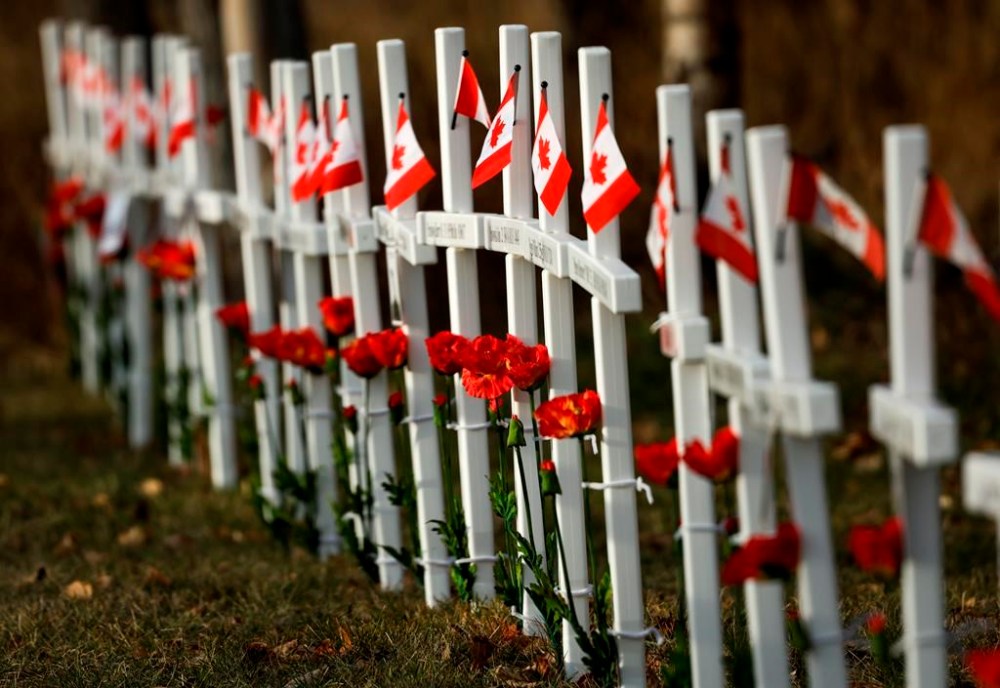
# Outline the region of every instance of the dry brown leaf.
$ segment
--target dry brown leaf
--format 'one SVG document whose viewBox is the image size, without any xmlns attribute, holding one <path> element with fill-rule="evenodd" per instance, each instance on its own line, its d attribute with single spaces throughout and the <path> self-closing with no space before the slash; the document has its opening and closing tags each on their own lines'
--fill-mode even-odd
<svg viewBox="0 0 1000 688">
<path fill-rule="evenodd" d="M 345 654 L 353 648 L 353 641 L 349 631 L 346 627 L 341 625 L 338 630 L 341 640 L 341 649 L 343 654 Z"/>
<path fill-rule="evenodd" d="M 73 599 L 90 599 L 93 595 L 93 587 L 90 583 L 78 580 L 74 580 L 64 588 L 63 593 L 66 597 Z"/>
<path fill-rule="evenodd" d="M 299 648 L 299 642 L 294 638 L 274 647 L 271 652 L 279 659 L 287 659 L 297 652 Z"/>
<path fill-rule="evenodd" d="M 93 550 L 85 550 L 83 553 L 83 557 L 87 563 L 93 566 L 102 563 L 108 556 L 104 553 Z"/>
<path fill-rule="evenodd" d="M 95 495 L 92 500 L 92 507 L 104 509 L 110 509 L 111 505 L 111 501 L 109 495 L 103 491 Z"/>
<path fill-rule="evenodd" d="M 470 651 L 472 666 L 474 670 L 480 670 L 485 667 L 495 650 L 495 646 L 489 638 L 478 634 L 470 637 Z"/>
<path fill-rule="evenodd" d="M 54 549 L 54 553 L 58 555 L 63 556 L 70 554 L 76 549 L 77 545 L 76 539 L 72 532 L 66 532 Z"/>
<path fill-rule="evenodd" d="M 106 589 L 111 586 L 112 581 L 112 577 L 106 573 L 102 573 L 95 578 L 95 584 L 98 588 L 102 589 Z"/>
<path fill-rule="evenodd" d="M 270 658 L 270 648 L 264 641 L 258 640 L 253 640 L 246 645 L 244 649 L 244 658 L 250 661 L 257 662 L 265 661 Z"/>
<path fill-rule="evenodd" d="M 143 545 L 146 541 L 146 534 L 144 530 L 141 526 L 135 525 L 118 535 L 117 541 L 120 546 L 127 547 L 137 547 Z"/>
<path fill-rule="evenodd" d="M 140 483 L 139 488 L 139 493 L 145 497 L 150 498 L 155 498 L 162 494 L 164 487 L 163 482 L 156 478 L 147 478 Z"/>
<path fill-rule="evenodd" d="M 144 586 L 152 588 L 154 587 L 167 588 L 171 586 L 171 580 L 157 568 L 152 566 L 149 566 L 144 577 Z"/>
<path fill-rule="evenodd" d="M 9 475 L 2 473 L 0 473 L 0 488 L 5 488 L 10 484 Z"/>
<path fill-rule="evenodd" d="M 939 507 L 944 511 L 950 511 L 954 506 L 954 499 L 951 495 L 945 494 L 939 494 Z"/>
<path fill-rule="evenodd" d="M 812 329 L 811 334 L 811 340 L 813 349 L 820 354 L 829 348 L 830 339 L 829 332 L 824 328 L 820 326 Z"/>
</svg>

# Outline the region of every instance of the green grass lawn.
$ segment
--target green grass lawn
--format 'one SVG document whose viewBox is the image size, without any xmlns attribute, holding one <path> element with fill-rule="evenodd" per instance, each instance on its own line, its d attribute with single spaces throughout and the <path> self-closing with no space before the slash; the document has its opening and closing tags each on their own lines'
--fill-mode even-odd
<svg viewBox="0 0 1000 688">
<path fill-rule="evenodd" d="M 235 494 L 214 493 L 200 472 L 171 470 L 158 453 L 138 455 L 126 449 L 118 426 L 105 405 L 84 395 L 63 373 L 61 357 L 38 352 L 8 359 L 0 384 L 0 685 L 19 686 L 433 686 L 561 685 L 544 640 L 520 636 L 509 614 L 499 604 L 423 606 L 421 591 L 412 583 L 400 594 L 384 594 L 373 587 L 346 556 L 321 564 L 302 551 L 287 553 L 271 541 L 253 514 L 246 484 Z M 962 514 L 956 470 L 944 471 L 942 503 L 947 564 L 947 624 L 974 647 L 995 643 L 998 615 L 993 526 Z M 843 545 L 849 524 L 862 519 L 880 520 L 889 514 L 887 476 L 878 448 L 848 449 L 833 443 L 828 474 L 845 625 L 870 610 L 883 609 L 898 632 L 898 593 L 851 569 Z M 649 622 L 664 632 L 669 642 L 650 651 L 650 678 L 655 679 L 678 620 L 671 536 L 664 530 L 671 493 L 661 489 L 652 508 L 641 501 L 643 568 Z M 900 672 L 879 670 L 869 658 L 863 639 L 848 645 L 854 686 L 902 685 Z M 733 595 L 723 593 L 728 628 L 733 625 Z M 793 656 L 797 681 L 802 678 L 801 661 Z M 795 608 L 794 586 L 789 587 L 789 609 Z"/>
</svg>

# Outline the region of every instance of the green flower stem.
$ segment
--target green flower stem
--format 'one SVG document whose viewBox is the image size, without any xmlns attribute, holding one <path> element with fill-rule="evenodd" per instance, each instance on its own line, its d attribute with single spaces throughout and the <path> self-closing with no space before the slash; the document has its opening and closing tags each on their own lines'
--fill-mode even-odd
<svg viewBox="0 0 1000 688">
<path fill-rule="evenodd" d="M 535 449 L 536 467 L 541 465 L 543 458 L 542 448 L 543 448 L 535 415 L 536 411 L 536 402 L 535 395 L 538 390 L 527 392 L 529 402 L 533 442 Z M 543 538 L 547 564 L 549 568 L 550 577 L 554 575 L 554 569 L 553 554 L 550 550 L 548 538 Z M 542 509 L 543 531 L 548 533 L 546 513 L 545 501 L 543 498 L 542 503 Z M 542 491 L 541 478 L 540 469 L 535 471 L 539 489 L 539 495 Z M 554 519 L 556 512 L 555 499 L 552 501 L 551 512 Z"/>
<path fill-rule="evenodd" d="M 596 559 L 594 553 L 593 540 L 591 532 L 593 526 L 592 521 L 589 489 L 584 489 L 583 500 L 585 524 L 585 536 L 587 551 L 589 574 L 589 579 L 594 583 L 597 579 Z M 579 436 L 581 452 L 581 467 L 583 482 L 585 483 L 589 482 L 587 466 L 585 441 L 583 436 Z"/>
<path fill-rule="evenodd" d="M 370 379 L 365 378 L 363 388 L 363 430 L 360 434 L 361 438 L 362 451 L 356 453 L 362 459 L 366 482 L 367 498 L 365 502 L 365 509 L 367 513 L 365 517 L 365 532 L 370 534 L 373 518 L 374 487 L 368 454 L 369 440 L 371 427 L 370 410 Z"/>
<path fill-rule="evenodd" d="M 517 462 L 521 488 L 524 500 L 525 513 L 528 529 L 529 540 L 533 548 L 535 547 L 535 537 L 533 531 L 533 522 L 527 482 L 524 470 L 524 464 L 521 451 L 521 447 L 514 445 L 514 451 Z"/>
</svg>

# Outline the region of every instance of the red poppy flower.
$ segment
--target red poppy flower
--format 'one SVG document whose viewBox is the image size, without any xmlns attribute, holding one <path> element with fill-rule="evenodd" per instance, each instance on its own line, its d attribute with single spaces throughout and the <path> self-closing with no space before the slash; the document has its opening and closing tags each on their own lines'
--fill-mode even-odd
<svg viewBox="0 0 1000 688">
<path fill-rule="evenodd" d="M 343 297 L 325 297 L 318 302 L 318 306 L 323 318 L 325 328 L 336 337 L 343 337 L 353 332 L 355 324 L 353 299 L 349 296 Z"/>
<path fill-rule="evenodd" d="M 96 193 L 79 200 L 74 207 L 74 213 L 76 218 L 85 222 L 87 226 L 88 233 L 96 239 L 100 236 L 101 228 L 106 204 L 104 194 L 100 193 Z"/>
<path fill-rule="evenodd" d="M 489 400 L 498 398 L 511 390 L 514 384 L 508 373 L 507 343 L 491 335 L 480 335 L 469 343 L 463 357 L 462 384 L 468 394 L 476 398 Z"/>
<path fill-rule="evenodd" d="M 383 370 L 384 366 L 376 356 L 372 347 L 372 335 L 366 335 L 355 340 L 342 349 L 341 354 L 350 369 L 357 375 L 370 380 Z"/>
<path fill-rule="evenodd" d="M 254 399 L 263 399 L 264 397 L 263 378 L 258 374 L 253 374 L 248 378 L 247 383 L 249 389 Z"/>
<path fill-rule="evenodd" d="M 463 361 L 469 342 L 466 338 L 448 331 L 441 331 L 426 339 L 425 343 L 432 368 L 440 374 L 445 375 L 453 375 L 459 373 L 464 366 Z"/>
<path fill-rule="evenodd" d="M 279 344 L 279 359 L 307 369 L 311 372 L 318 373 L 324 369 L 327 357 L 327 351 L 323 342 L 315 331 L 310 327 L 305 327 L 300 329 L 284 333 Z"/>
<path fill-rule="evenodd" d="M 160 279 L 168 279 L 176 281 L 186 281 L 195 275 L 195 251 L 192 242 L 176 242 L 161 239 L 156 241 L 152 245 L 137 252 L 137 260 L 148 268 Z"/>
<path fill-rule="evenodd" d="M 976 649 L 968 650 L 965 654 L 965 665 L 979 688 L 1000 688 L 1000 649 Z"/>
<path fill-rule="evenodd" d="M 402 393 L 398 391 L 395 391 L 390 394 L 388 398 L 388 407 L 392 421 L 396 425 L 400 424 L 404 416 L 404 401 Z"/>
<path fill-rule="evenodd" d="M 274 359 L 278 359 L 284 333 L 279 325 L 260 333 L 254 333 L 249 336 L 248 341 L 249 345 L 258 351 L 264 356 Z"/>
<path fill-rule="evenodd" d="M 774 535 L 754 535 L 739 549 L 735 550 L 725 564 L 721 576 L 723 585 L 736 585 L 748 580 L 787 579 L 798 566 L 801 552 L 801 541 L 798 529 L 793 523 L 781 523 Z"/>
<path fill-rule="evenodd" d="M 227 328 L 237 331 L 245 338 L 249 335 L 250 327 L 250 315 L 246 301 L 228 304 L 217 309 L 216 316 L 223 324 Z"/>
<path fill-rule="evenodd" d="M 446 395 L 439 393 L 433 397 L 432 402 L 436 407 L 443 407 L 448 404 L 448 399 Z"/>
<path fill-rule="evenodd" d="M 594 390 L 585 390 L 584 392 L 557 397 L 543 403 L 536 410 L 535 416 L 539 426 L 539 432 L 543 437 L 557 439 L 582 436 L 594 431 L 601 420 L 602 409 L 599 395 Z"/>
<path fill-rule="evenodd" d="M 637 471 L 651 483 L 659 485 L 666 485 L 675 472 L 680 459 L 677 447 L 677 440 L 673 439 L 668 442 L 659 442 L 634 446 L 634 453 Z"/>
<path fill-rule="evenodd" d="M 898 517 L 891 517 L 880 525 L 856 525 L 851 527 L 848 537 L 847 546 L 856 565 L 863 571 L 872 573 L 881 578 L 891 580 L 898 576 L 903 556 L 902 523 Z"/>
<path fill-rule="evenodd" d="M 887 625 L 887 619 L 884 613 L 880 612 L 873 612 L 866 618 L 864 627 L 867 634 L 871 636 L 878 635 L 884 633 Z"/>
<path fill-rule="evenodd" d="M 739 453 L 739 438 L 731 428 L 725 427 L 717 431 L 713 438 L 711 449 L 707 450 L 700 441 L 695 440 L 687 445 L 682 459 L 689 468 L 699 474 L 716 482 L 724 482 L 734 477 L 738 471 Z"/>
<path fill-rule="evenodd" d="M 370 334 L 370 347 L 375 357 L 382 365 L 391 370 L 402 368 L 407 363 L 409 342 L 406 333 L 400 328 L 390 328 L 377 333 Z"/>
<path fill-rule="evenodd" d="M 50 200 L 60 204 L 70 203 L 76 199 L 84 189 L 84 182 L 78 177 L 72 177 L 61 182 L 54 182 L 50 189 Z"/>
<path fill-rule="evenodd" d="M 508 374 L 517 388 L 527 392 L 537 389 L 549 374 L 551 363 L 547 348 L 542 344 L 529 346 L 516 337 L 508 334 L 507 338 L 508 356 Z"/>
</svg>

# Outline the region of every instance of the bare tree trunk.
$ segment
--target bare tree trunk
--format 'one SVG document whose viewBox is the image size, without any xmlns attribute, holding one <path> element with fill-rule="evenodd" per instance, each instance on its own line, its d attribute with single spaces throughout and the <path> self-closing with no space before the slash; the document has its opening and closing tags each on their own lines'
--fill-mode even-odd
<svg viewBox="0 0 1000 688">
<path fill-rule="evenodd" d="M 707 111 L 721 107 L 736 107 L 739 102 L 739 63 L 740 41 L 735 0 L 661 0 L 662 32 L 662 76 L 667 83 L 688 82 L 692 89 L 693 125 L 700 166 L 706 164 L 704 116 Z"/>
</svg>

